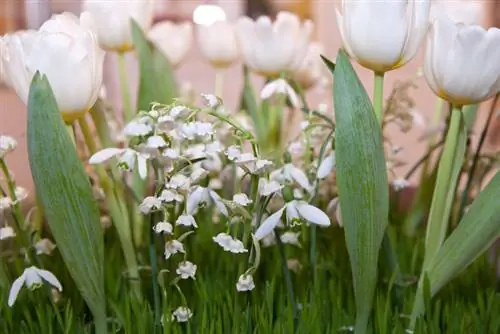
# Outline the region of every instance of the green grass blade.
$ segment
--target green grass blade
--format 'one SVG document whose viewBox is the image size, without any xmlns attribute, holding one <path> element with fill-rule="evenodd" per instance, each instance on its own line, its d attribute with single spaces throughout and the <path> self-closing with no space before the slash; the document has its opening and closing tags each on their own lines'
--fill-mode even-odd
<svg viewBox="0 0 500 334">
<path fill-rule="evenodd" d="M 337 179 L 341 203 L 341 210 L 343 219 L 347 245 L 353 276 L 355 297 L 357 310 L 355 332 L 364 334 L 367 330 L 369 318 L 372 308 L 377 276 L 377 269 L 379 252 L 385 231 L 388 224 L 389 196 L 386 166 L 381 132 L 369 98 L 345 53 L 341 51 L 337 58 L 334 75 L 334 100 L 336 120 L 336 137 Z"/>
<path fill-rule="evenodd" d="M 51 88 L 47 79 L 37 73 L 33 79 L 30 89 L 28 105 L 28 149 L 30 166 L 37 193 L 58 248 L 71 275 L 81 293 L 94 315 L 96 324 L 100 325 L 98 333 L 105 331 L 105 320 L 106 314 L 104 286 L 104 271 L 103 264 L 104 250 L 103 237 L 97 204 L 94 200 L 88 177 L 78 156 L 72 140 L 67 131 L 61 117 Z"/>
<path fill-rule="evenodd" d="M 137 100 L 137 110 L 149 110 L 151 103 L 156 102 L 164 104 L 169 104 L 173 102 L 173 99 L 178 97 L 178 90 L 175 78 L 175 74 L 171 65 L 167 58 L 148 39 L 138 24 L 132 20 L 132 30 L 133 42 L 137 52 L 139 61 L 139 72 L 140 76 L 139 83 L 139 88 Z"/>
</svg>

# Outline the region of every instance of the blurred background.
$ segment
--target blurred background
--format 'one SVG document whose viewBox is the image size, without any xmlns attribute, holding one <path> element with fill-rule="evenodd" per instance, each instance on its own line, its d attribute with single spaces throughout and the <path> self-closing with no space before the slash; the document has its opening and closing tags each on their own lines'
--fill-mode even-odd
<svg viewBox="0 0 500 334">
<path fill-rule="evenodd" d="M 263 15 L 274 16 L 279 10 L 287 10 L 314 21 L 316 26 L 313 38 L 324 44 L 326 57 L 334 58 L 341 45 L 335 20 L 335 8 L 340 0 L 217 0 L 207 1 L 185 0 L 156 0 L 156 10 L 155 21 L 169 20 L 176 21 L 191 21 L 195 10 L 199 5 L 210 4 L 219 6 L 226 12 L 228 21 L 234 21 L 241 15 L 256 17 Z M 67 11 L 80 13 L 81 1 L 77 0 L 0 0 L 0 35 L 22 29 L 36 29 L 54 13 Z M 32 192 L 32 183 L 28 165 L 25 136 L 26 130 L 26 110 L 15 94 L 6 87 L 0 86 L 0 133 L 15 137 L 20 146 L 13 154 L 8 156 L 8 162 L 16 177 L 18 184 Z M 445 10 L 462 21 L 479 24 L 485 27 L 500 26 L 500 0 L 433 0 L 436 10 Z M 187 59 L 177 71 L 177 79 L 179 84 L 185 87 L 192 87 L 199 93 L 214 92 L 214 70 L 202 59 L 196 46 L 193 45 Z M 417 140 L 427 129 L 417 126 L 407 133 L 402 133 L 396 128 L 388 128 L 387 133 L 395 145 L 403 147 L 400 158 L 408 164 L 401 167 L 399 171 L 403 175 L 411 165 L 425 153 L 427 143 Z M 415 109 L 430 120 L 437 100 L 421 77 L 416 80 L 416 88 L 410 91 L 410 96 L 415 102 Z M 242 83 L 242 67 L 235 64 L 226 75 L 226 82 L 223 98 L 229 107 L 236 108 Z M 415 77 L 419 71 L 423 58 L 421 53 L 407 66 L 388 73 L 386 77 L 385 94 L 389 96 L 395 83 Z M 105 83 L 109 100 L 119 105 L 119 91 L 115 56 L 108 53 L 105 66 Z M 327 87 L 309 92 L 309 104 L 314 107 L 324 103 L 331 107 L 331 90 Z M 490 149 L 500 144 L 500 118 L 496 116 L 495 123 L 491 128 L 486 149 Z M 372 90 L 372 73 L 356 65 L 357 71 L 370 95 Z M 137 79 L 134 56 L 130 53 L 128 61 L 132 79 Z M 480 113 L 477 123 L 478 129 L 484 125 L 484 113 Z M 255 78 L 255 88 L 260 89 L 262 82 Z M 481 107 L 486 110 L 489 106 L 486 104 Z"/>
</svg>

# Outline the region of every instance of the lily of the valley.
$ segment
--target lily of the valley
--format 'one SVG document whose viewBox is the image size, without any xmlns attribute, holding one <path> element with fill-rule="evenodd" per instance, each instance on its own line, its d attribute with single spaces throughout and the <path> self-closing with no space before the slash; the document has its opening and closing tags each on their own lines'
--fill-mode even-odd
<svg viewBox="0 0 500 334">
<path fill-rule="evenodd" d="M 351 0 L 342 0 L 340 10 L 336 10 L 337 22 L 345 51 L 362 66 L 379 73 L 383 73 L 402 66 L 411 60 L 415 55 L 426 34 L 429 24 L 430 0 L 381 0 L 373 1 Z"/>
<path fill-rule="evenodd" d="M 62 291 L 62 286 L 58 279 L 50 272 L 46 270 L 40 269 L 34 266 L 25 269 L 22 275 L 16 279 L 13 283 L 9 293 L 8 300 L 8 306 L 11 307 L 15 302 L 21 289 L 25 285 L 29 290 L 34 290 L 42 286 L 44 280 L 45 281 L 60 291 Z"/>
<path fill-rule="evenodd" d="M 428 38 L 424 64 L 424 73 L 427 83 L 438 96 L 457 106 L 479 103 L 500 92 L 500 29 L 496 28 L 484 29 L 479 26 L 466 26 L 447 18 L 441 18 L 433 22 Z"/>
<path fill-rule="evenodd" d="M 149 38 L 167 58 L 173 67 L 178 67 L 185 58 L 192 45 L 193 37 L 193 27 L 191 23 L 187 22 L 178 24 L 173 22 L 165 21 L 157 24 L 152 27 L 149 33 Z"/>
<path fill-rule="evenodd" d="M 7 154 L 11 152 L 15 149 L 17 145 L 17 141 L 12 137 L 8 136 L 0 136 L 0 159 L 3 159 Z"/>
<path fill-rule="evenodd" d="M 270 98 L 272 96 L 279 94 L 283 95 L 289 98 L 291 104 L 295 107 L 299 107 L 299 100 L 297 95 L 293 88 L 288 84 L 286 80 L 280 78 L 266 84 L 261 91 L 260 94 L 261 99 L 265 100 Z"/>
<path fill-rule="evenodd" d="M 83 8 L 91 13 L 96 23 L 96 27 L 97 33 L 101 47 L 109 51 L 122 52 L 130 51 L 133 47 L 132 38 L 132 31 L 131 20 L 134 20 L 144 31 L 150 28 L 153 18 L 154 4 L 154 0 L 85 0 L 83 4 Z"/>
<path fill-rule="evenodd" d="M 272 232 L 280 222 L 284 213 L 286 213 L 286 220 L 288 224 L 292 224 L 298 221 L 304 221 L 321 226 L 330 226 L 330 218 L 322 211 L 316 207 L 311 205 L 304 201 L 294 200 L 289 202 L 288 202 L 279 210 L 264 220 L 255 233 L 256 240 L 260 240 Z"/>
<path fill-rule="evenodd" d="M 88 13 L 84 12 L 79 18 L 70 13 L 57 14 L 44 23 L 38 31 L 21 31 L 10 35 L 6 35 L 2 38 L 3 49 L 1 54 L 8 85 L 12 87 L 23 102 L 27 104 L 30 84 L 34 74 L 38 71 L 47 77 L 62 115 L 68 123 L 80 117 L 92 107 L 97 99 L 102 85 L 104 52 L 98 45 L 97 37 L 93 31 L 94 23 Z"/>
<path fill-rule="evenodd" d="M 127 148 L 106 148 L 99 151 L 90 157 L 89 162 L 91 164 L 98 164 L 105 163 L 115 157 L 119 158 L 118 159 L 118 167 L 124 170 L 128 171 L 132 171 L 135 167 L 137 162 L 139 176 L 144 180 L 147 176 L 147 162 L 149 155 Z"/>
<path fill-rule="evenodd" d="M 239 58 L 240 54 L 239 46 L 235 28 L 233 24 L 226 21 L 219 21 L 209 25 L 199 25 L 197 28 L 197 40 L 202 56 L 208 60 L 213 67 L 220 68 L 225 68 L 231 66 Z"/>
</svg>

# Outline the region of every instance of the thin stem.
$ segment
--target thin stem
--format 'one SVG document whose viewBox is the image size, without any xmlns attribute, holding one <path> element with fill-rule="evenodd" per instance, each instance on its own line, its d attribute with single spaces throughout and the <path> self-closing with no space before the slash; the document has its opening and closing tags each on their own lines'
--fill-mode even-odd
<svg viewBox="0 0 500 334">
<path fill-rule="evenodd" d="M 119 76 L 120 82 L 120 87 L 122 99 L 122 103 L 125 122 L 127 123 L 132 120 L 133 116 L 130 96 L 130 92 L 128 84 L 128 79 L 125 53 L 121 51 L 118 55 Z"/>
<path fill-rule="evenodd" d="M 215 72 L 215 95 L 220 98 L 222 99 L 223 98 L 224 86 L 224 73 L 222 69 L 216 69 Z"/>
<path fill-rule="evenodd" d="M 427 165 L 430 160 L 430 157 L 435 150 L 440 147 L 444 144 L 444 140 L 443 140 L 435 144 L 428 149 L 427 153 L 418 160 L 406 174 L 404 178 L 404 179 L 408 179 L 417 171 L 420 166 L 420 165 L 424 164 L 424 168 L 425 170 L 425 165 Z"/>
<path fill-rule="evenodd" d="M 376 116 L 378 120 L 381 125 L 383 124 L 384 115 L 383 114 L 383 91 L 384 77 L 384 73 L 374 72 L 374 92 L 373 101 L 374 111 Z"/>
<path fill-rule="evenodd" d="M 149 243 L 149 254 L 151 266 L 152 274 L 152 284 L 154 304 L 155 326 L 160 326 L 161 309 L 160 302 L 160 296 L 158 286 L 158 270 L 157 257 L 155 243 L 155 234 L 153 228 L 154 223 L 155 225 L 154 214 L 150 214 Z"/>
</svg>

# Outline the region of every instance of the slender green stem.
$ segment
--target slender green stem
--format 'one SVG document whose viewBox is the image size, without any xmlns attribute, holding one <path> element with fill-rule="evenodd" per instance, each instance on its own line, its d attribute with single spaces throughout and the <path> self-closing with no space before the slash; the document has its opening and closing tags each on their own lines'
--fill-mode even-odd
<svg viewBox="0 0 500 334">
<path fill-rule="evenodd" d="M 383 102 L 384 100 L 383 95 L 384 73 L 382 73 L 374 72 L 374 92 L 373 101 L 374 111 L 377 118 L 380 124 L 383 125 L 384 119 L 383 110 L 384 112 L 383 106 Z"/>
<path fill-rule="evenodd" d="M 224 86 L 224 73 L 222 69 L 216 69 L 215 76 L 215 95 L 220 98 L 222 99 L 223 98 Z"/>
<path fill-rule="evenodd" d="M 127 71 L 126 62 L 126 53 L 120 52 L 118 55 L 118 61 L 120 80 L 120 86 L 122 98 L 122 103 L 125 122 L 127 123 L 132 120 L 133 117 L 130 94 Z"/>
</svg>

